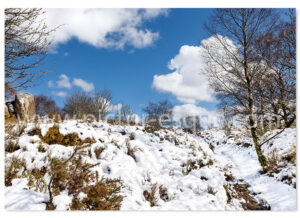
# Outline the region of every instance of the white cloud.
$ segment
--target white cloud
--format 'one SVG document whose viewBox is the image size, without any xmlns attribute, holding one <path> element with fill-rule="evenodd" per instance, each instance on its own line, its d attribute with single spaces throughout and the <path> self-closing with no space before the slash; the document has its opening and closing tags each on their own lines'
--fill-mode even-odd
<svg viewBox="0 0 300 218">
<path fill-rule="evenodd" d="M 81 88 L 81 89 L 87 92 L 89 92 L 93 90 L 94 90 L 94 86 L 93 83 L 89 83 L 86 81 L 80 78 L 74 78 L 72 83 L 74 83 L 72 84 Z"/>
<path fill-rule="evenodd" d="M 60 26 L 52 35 L 53 42 L 54 46 L 66 42 L 72 38 L 75 38 L 82 42 L 84 42 L 100 48 L 110 48 L 121 49 L 126 45 L 131 45 L 136 48 L 142 48 L 151 45 L 159 37 L 159 33 L 143 28 L 143 23 L 148 20 L 163 15 L 167 15 L 167 9 L 46 9 L 46 20 L 48 27 L 53 28 Z"/>
<path fill-rule="evenodd" d="M 53 91 L 52 94 L 60 97 L 66 97 L 67 95 L 67 93 L 62 91 Z"/>
<path fill-rule="evenodd" d="M 140 123 L 142 121 L 138 114 L 135 114 L 135 113 L 131 115 L 129 119 L 132 121 L 134 121 L 136 123 Z"/>
<path fill-rule="evenodd" d="M 55 85 L 54 84 L 52 80 L 51 79 L 48 83 L 48 87 L 51 88 Z"/>
<path fill-rule="evenodd" d="M 199 101 L 213 102 L 216 101 L 213 91 L 210 87 L 207 79 L 203 72 L 206 62 L 205 58 L 203 57 L 204 49 L 201 45 L 199 46 L 193 46 L 185 45 L 180 48 L 179 53 L 169 62 L 168 67 L 170 70 L 174 70 L 173 72 L 168 74 L 162 75 L 154 75 L 154 78 L 152 86 L 159 91 L 163 92 L 167 92 L 172 94 L 176 96 L 179 101 L 186 103 L 195 103 Z"/>
<path fill-rule="evenodd" d="M 117 111 L 121 110 L 122 106 L 122 104 L 118 103 L 120 104 L 112 105 L 111 106 L 111 112 Z"/>
<path fill-rule="evenodd" d="M 72 86 L 69 79 L 67 75 L 63 74 L 62 74 L 58 77 L 61 79 L 56 82 L 56 87 L 59 88 L 66 88 L 71 89 Z"/>
<path fill-rule="evenodd" d="M 202 107 L 194 105 L 195 104 L 182 104 L 184 105 L 180 105 L 174 106 L 173 111 L 173 119 L 176 121 L 180 121 L 180 118 L 183 118 L 189 116 L 198 116 L 203 124 L 212 123 L 216 125 L 217 125 L 218 116 L 216 111 L 209 111 L 206 109 Z"/>
</svg>

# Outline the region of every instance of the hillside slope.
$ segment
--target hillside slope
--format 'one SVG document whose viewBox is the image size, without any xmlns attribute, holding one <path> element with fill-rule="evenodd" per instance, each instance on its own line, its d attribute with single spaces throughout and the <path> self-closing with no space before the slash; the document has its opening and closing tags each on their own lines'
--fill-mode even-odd
<svg viewBox="0 0 300 218">
<path fill-rule="evenodd" d="M 6 210 L 46 210 L 46 201 L 49 201 L 49 192 L 47 188 L 51 178 L 48 169 L 55 158 L 65 161 L 71 158 L 77 148 L 81 146 L 80 151 L 80 161 L 92 165 L 91 170 L 101 177 L 116 179 L 120 178 L 123 184 L 119 193 L 123 198 L 120 208 L 122 210 L 238 210 L 271 209 L 284 210 L 295 209 L 296 191 L 292 186 L 267 176 L 258 174 L 259 166 L 252 148 L 240 148 L 232 143 L 220 144 L 226 137 L 217 131 L 206 132 L 205 138 L 184 133 L 180 130 L 173 131 L 164 129 L 151 133 L 146 132 L 143 126 L 127 126 L 111 125 L 103 122 L 85 123 L 74 120 L 59 123 L 59 133 L 63 135 L 74 134 L 79 136 L 79 141 L 88 141 L 78 146 L 68 146 L 60 144 L 47 144 L 43 139 L 55 124 L 51 123 L 39 124 L 37 129 L 36 124 L 29 124 L 13 138 L 9 134 L 18 132 L 20 128 L 16 124 L 6 136 L 6 142 L 11 141 L 19 144 L 15 149 L 10 149 L 6 154 L 6 175 L 17 160 L 21 163 L 16 167 L 13 175 L 5 190 Z M 69 210 L 75 195 L 65 188 L 54 194 L 53 201 L 56 210 Z M 86 200 L 87 193 L 80 192 L 75 198 L 82 203 Z M 32 177 L 34 171 L 45 171 L 41 177 Z M 280 187 L 280 192 L 275 194 L 282 196 L 279 198 L 273 195 Z M 292 129 L 288 137 L 295 133 Z M 41 133 L 35 130 L 40 129 Z"/>
</svg>

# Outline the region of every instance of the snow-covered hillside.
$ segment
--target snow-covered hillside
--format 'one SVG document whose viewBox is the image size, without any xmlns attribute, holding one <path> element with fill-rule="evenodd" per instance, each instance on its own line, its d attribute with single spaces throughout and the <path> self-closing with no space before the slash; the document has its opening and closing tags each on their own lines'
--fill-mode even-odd
<svg viewBox="0 0 300 218">
<path fill-rule="evenodd" d="M 119 193 L 123 197 L 120 209 L 125 210 L 244 210 L 255 209 L 296 210 L 296 196 L 295 181 L 296 165 L 289 160 L 272 177 L 259 174 L 260 167 L 256 159 L 255 149 L 251 146 L 245 147 L 241 146 L 247 142 L 251 145 L 251 141 L 246 137 L 227 137 L 220 131 L 212 130 L 203 132 L 201 136 L 197 136 L 185 133 L 180 130 L 168 130 L 162 129 L 152 133 L 146 132 L 143 126 L 126 126 L 112 125 L 102 122 L 85 123 L 75 120 L 69 120 L 58 124 L 60 134 L 76 133 L 83 142 L 88 138 L 87 143 L 81 144 L 80 155 L 82 162 L 92 165 L 91 170 L 101 177 L 116 179 L 120 178 L 123 184 Z M 5 188 L 5 207 L 9 210 L 45 210 L 49 195 L 47 187 L 51 179 L 48 170 L 51 160 L 56 158 L 65 161 L 71 158 L 77 146 L 67 146 L 60 144 L 48 144 L 41 139 L 55 123 L 38 124 L 41 131 L 40 137 L 35 124 L 29 124 L 14 138 L 10 137 L 9 133 L 19 131 L 20 127 L 16 125 L 6 135 L 6 143 L 18 144 L 15 148 L 6 153 L 6 173 L 10 170 L 17 159 L 20 163 L 15 170 L 10 184 Z M 277 149 L 279 155 L 295 152 L 296 140 L 296 129 L 288 129 L 279 137 L 274 139 L 264 146 L 265 155 L 275 154 L 272 150 Z M 69 210 L 74 196 L 68 190 L 64 190 L 53 195 L 53 202 L 57 210 Z M 39 181 L 33 179 L 32 172 L 37 169 L 39 171 L 45 171 Z M 81 192 L 78 196 L 79 201 L 86 197 L 86 193 Z M 284 179 L 288 174 L 290 179 Z"/>
</svg>

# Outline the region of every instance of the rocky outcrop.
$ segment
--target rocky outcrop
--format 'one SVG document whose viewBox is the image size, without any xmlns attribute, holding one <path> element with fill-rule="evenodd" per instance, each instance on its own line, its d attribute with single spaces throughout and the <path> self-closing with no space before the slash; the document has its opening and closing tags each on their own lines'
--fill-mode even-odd
<svg viewBox="0 0 300 218">
<path fill-rule="evenodd" d="M 8 108 L 6 104 L 4 104 L 5 118 L 9 118 L 10 116 L 10 112 L 9 114 Z"/>
<path fill-rule="evenodd" d="M 21 118 L 30 118 L 35 115 L 36 111 L 35 110 L 35 105 L 34 96 L 33 94 L 25 93 L 17 93 L 15 97 L 15 113 Z"/>
</svg>

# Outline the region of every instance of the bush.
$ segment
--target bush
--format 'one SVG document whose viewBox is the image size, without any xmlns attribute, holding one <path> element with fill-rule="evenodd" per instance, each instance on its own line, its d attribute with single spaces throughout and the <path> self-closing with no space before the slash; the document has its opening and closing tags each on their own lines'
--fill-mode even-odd
<svg viewBox="0 0 300 218">
<path fill-rule="evenodd" d="M 36 127 L 35 128 L 28 132 L 27 134 L 30 136 L 39 135 L 37 136 L 42 136 L 40 128 Z"/>
<path fill-rule="evenodd" d="M 183 167 L 182 171 L 183 175 L 188 175 L 192 170 L 196 170 L 203 167 L 208 166 L 209 166 L 213 165 L 213 161 L 211 159 L 204 161 L 206 160 L 199 159 L 198 161 L 194 160 L 187 160 L 187 162 L 182 164 L 181 167 Z"/>
<path fill-rule="evenodd" d="M 279 158 L 276 150 L 273 150 L 271 155 L 272 156 L 268 158 L 268 162 L 267 171 L 270 176 L 274 173 L 279 173 Z"/>
<path fill-rule="evenodd" d="M 46 167 L 42 167 L 41 169 L 35 168 L 30 171 L 27 176 L 28 178 L 28 186 L 30 187 L 34 187 L 36 192 L 46 192 L 47 190 L 47 185 L 44 179 L 44 175 L 45 175 L 47 170 Z"/>
<path fill-rule="evenodd" d="M 70 133 L 66 135 L 63 138 L 62 142 L 60 144 L 67 146 L 71 146 L 78 145 L 82 144 L 81 140 L 78 135 L 77 133 Z"/>
<path fill-rule="evenodd" d="M 49 173 L 50 177 L 50 181 L 48 185 L 49 195 L 49 201 L 45 202 L 48 209 L 55 209 L 55 205 L 53 203 L 53 195 L 55 196 L 64 190 L 68 190 L 68 194 L 73 196 L 72 203 L 70 207 L 71 210 L 80 210 L 84 209 L 95 210 L 116 210 L 120 208 L 124 196 L 118 195 L 121 189 L 122 184 L 120 179 L 106 179 L 102 178 L 99 182 L 97 170 L 95 173 L 90 170 L 101 163 L 93 164 L 85 163 L 81 160 L 83 155 L 88 155 L 81 151 L 88 146 L 76 146 L 73 153 L 69 159 L 63 161 L 56 158 L 52 158 Z M 85 193 L 86 197 L 82 199 L 78 197 L 80 193 Z"/>
<path fill-rule="evenodd" d="M 100 158 L 101 153 L 106 149 L 103 147 L 98 147 L 100 148 L 95 148 L 94 152 L 97 159 L 101 159 Z"/>
<path fill-rule="evenodd" d="M 160 185 L 159 188 L 159 192 L 160 198 L 164 201 L 168 201 L 169 199 L 169 197 L 167 193 L 167 188 L 162 185 Z"/>
<path fill-rule="evenodd" d="M 131 132 L 133 133 L 130 133 L 129 139 L 132 140 L 136 139 L 135 138 L 135 133 Z"/>
<path fill-rule="evenodd" d="M 43 152 L 47 152 L 46 151 L 45 147 L 41 144 L 39 144 L 38 148 L 38 152 L 45 153 Z"/>
<path fill-rule="evenodd" d="M 62 141 L 64 137 L 59 131 L 59 127 L 55 125 L 55 126 L 52 127 L 48 129 L 48 130 L 45 136 L 40 138 L 42 139 L 42 141 L 50 145 L 53 144 L 61 144 Z"/>
<path fill-rule="evenodd" d="M 52 126 L 54 127 L 49 128 L 49 129 L 44 137 L 41 137 L 42 141 L 50 145 L 53 144 L 59 144 L 63 145 L 68 146 L 82 145 L 87 143 L 92 144 L 90 143 L 95 143 L 95 140 L 90 138 L 89 137 L 83 140 L 80 139 L 77 133 L 70 133 L 66 135 L 61 134 L 59 131 L 59 127 L 56 125 Z"/>
<path fill-rule="evenodd" d="M 67 178 L 68 174 L 67 163 L 57 158 L 53 158 L 51 161 L 50 166 L 50 171 L 48 172 L 51 178 L 49 184 L 50 192 L 54 194 L 55 195 L 59 195 L 61 191 L 65 190 L 68 183 Z"/>
<path fill-rule="evenodd" d="M 284 157 L 285 160 L 290 162 L 294 164 L 296 164 L 296 152 L 294 151 Z"/>
<path fill-rule="evenodd" d="M 120 209 L 123 198 L 123 196 L 118 194 L 121 192 L 122 183 L 120 179 L 106 179 L 102 178 L 101 180 L 94 185 L 88 185 L 83 192 L 87 195 L 81 201 L 78 197 L 78 194 L 73 196 L 72 203 L 70 209 L 73 210 L 80 210 L 84 209 L 95 210 L 118 210 Z"/>
<path fill-rule="evenodd" d="M 17 140 L 7 140 L 5 144 L 5 151 L 11 153 L 15 151 L 20 149 L 20 148 L 19 144 Z"/>
<path fill-rule="evenodd" d="M 207 189 L 207 192 L 210 194 L 214 195 L 218 192 L 216 191 L 214 191 L 214 189 L 209 185 Z"/>
<path fill-rule="evenodd" d="M 141 150 L 137 147 L 132 147 L 131 144 L 130 144 L 128 139 L 126 139 L 127 154 L 128 155 L 132 157 L 135 161 L 137 161 L 136 159 L 135 152 L 139 150 Z"/>
<path fill-rule="evenodd" d="M 16 178 L 17 178 L 17 174 L 19 173 L 22 168 L 25 168 L 25 162 L 14 157 L 13 157 L 9 166 L 5 168 L 5 186 L 11 186 L 12 184 L 12 180 Z"/>
<path fill-rule="evenodd" d="M 198 166 L 196 161 L 190 160 L 188 160 L 188 161 L 180 166 L 184 167 L 184 169 L 182 171 L 183 175 L 187 175 L 193 170 L 195 170 L 199 168 L 199 166 Z"/>
<path fill-rule="evenodd" d="M 158 190 L 157 184 L 155 184 L 151 187 L 151 191 L 150 192 L 146 190 L 143 192 L 144 198 L 145 196 L 146 201 L 150 202 L 150 206 L 153 207 L 153 206 L 157 206 L 158 198 L 156 196 L 157 188 Z"/>
<path fill-rule="evenodd" d="M 161 128 L 161 126 L 154 123 L 151 123 L 144 127 L 145 132 L 149 133 L 153 133 L 160 130 Z"/>
</svg>

